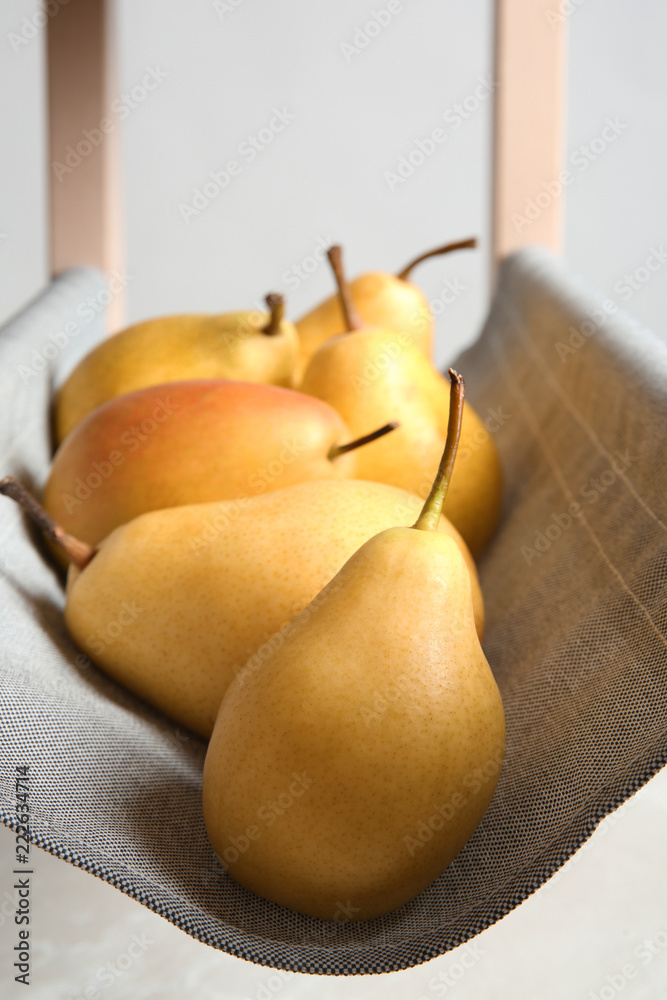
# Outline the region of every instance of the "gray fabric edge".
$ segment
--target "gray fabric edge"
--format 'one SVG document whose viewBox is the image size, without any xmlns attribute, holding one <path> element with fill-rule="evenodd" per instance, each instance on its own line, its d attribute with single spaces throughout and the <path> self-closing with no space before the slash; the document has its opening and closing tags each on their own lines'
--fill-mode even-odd
<svg viewBox="0 0 667 1000">
<path fill-rule="evenodd" d="M 537 865 L 515 880 L 516 887 L 510 896 L 510 901 L 493 907 L 491 898 L 484 902 L 484 915 L 472 911 L 459 921 L 460 930 L 450 931 L 444 940 L 437 931 L 411 941 L 411 947 L 418 950 L 409 961 L 400 955 L 403 945 L 363 948 L 363 958 L 357 954 L 362 948 L 338 948 L 328 950 L 324 947 L 288 945 L 282 942 L 275 942 L 276 956 L 269 960 L 267 941 L 242 931 L 231 933 L 229 939 L 222 941 L 215 935 L 194 929 L 185 909 L 182 918 L 166 915 L 161 894 L 156 895 L 152 885 L 132 874 L 132 886 L 125 875 L 93 859 L 86 864 L 69 847 L 51 842 L 46 838 L 33 835 L 30 842 L 56 857 L 105 881 L 203 944 L 260 966 L 304 974 L 339 976 L 388 974 L 421 965 L 464 944 L 509 914 L 547 882 L 579 849 L 592 835 L 605 817 L 615 811 L 667 764 L 667 747 L 652 760 L 637 768 L 630 780 L 619 783 L 614 795 L 601 795 L 591 817 L 590 813 L 575 834 L 566 833 L 550 852 L 550 860 L 542 866 Z M 12 817 L 0 812 L 0 822 L 15 831 Z M 506 884 L 500 891 L 505 897 L 509 891 Z M 342 968 L 336 963 L 336 954 L 340 955 Z"/>
</svg>

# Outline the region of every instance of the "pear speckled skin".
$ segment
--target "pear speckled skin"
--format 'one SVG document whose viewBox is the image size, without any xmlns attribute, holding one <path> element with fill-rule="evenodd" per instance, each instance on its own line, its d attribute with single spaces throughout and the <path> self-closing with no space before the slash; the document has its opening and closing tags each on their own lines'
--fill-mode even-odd
<svg viewBox="0 0 667 1000">
<path fill-rule="evenodd" d="M 413 523 L 421 506 L 417 498 L 384 484 L 345 480 L 304 483 L 239 502 L 191 505 L 148 513 L 115 530 L 100 546 L 98 552 L 84 570 L 69 569 L 65 620 L 72 637 L 100 668 L 178 722 L 207 738 L 211 733 L 219 703 L 233 678 L 253 675 L 283 642 L 285 625 L 309 603 L 363 542 L 389 525 Z M 440 530 L 451 535 L 463 549 L 472 583 L 478 629 L 483 630 L 483 602 L 473 561 L 456 530 L 442 517 Z"/>
<path fill-rule="evenodd" d="M 363 322 L 369 326 L 389 327 L 402 333 L 421 350 L 428 359 L 432 359 L 434 334 L 432 315 L 427 299 L 419 287 L 410 282 L 385 272 L 370 272 L 354 279 L 350 284 L 351 297 Z M 346 326 L 338 294 L 327 299 L 296 322 L 299 340 L 299 354 L 295 376 L 298 385 L 312 357 L 321 345 L 329 339 L 345 330 Z"/>
<path fill-rule="evenodd" d="M 149 387 L 105 403 L 82 421 L 57 450 L 41 501 L 48 512 L 69 533 L 94 546 L 115 528 L 150 510 L 254 495 L 302 481 L 355 476 L 358 451 L 340 455 L 332 461 L 327 457 L 330 447 L 352 440 L 349 431 L 336 410 L 321 401 L 287 388 L 221 380 L 199 380 Z"/>
<path fill-rule="evenodd" d="M 303 913 L 329 920 L 374 918 L 397 908 L 417 895 L 454 859 L 479 823 L 493 794 L 504 751 L 504 715 L 500 695 L 475 631 L 468 572 L 457 544 L 444 534 L 394 527 L 375 536 L 360 548 L 318 597 L 278 651 L 262 668 L 241 682 L 235 679 L 222 702 L 205 762 L 203 785 L 204 817 L 211 845 L 232 877 L 252 892 Z"/>
<path fill-rule="evenodd" d="M 447 432 L 449 409 L 449 383 L 404 335 L 392 329 L 367 328 L 334 337 L 321 347 L 313 357 L 301 383 L 301 391 L 327 402 L 338 410 L 354 438 L 357 426 L 378 426 L 391 418 L 401 425 L 388 439 L 375 442 L 372 449 L 359 453 L 355 475 L 360 478 L 375 480 L 398 486 L 425 498 L 428 493 L 440 460 Z M 445 501 L 444 512 L 462 534 L 474 557 L 479 556 L 492 536 L 500 515 L 502 500 L 502 475 L 497 451 L 491 436 L 472 407 L 465 403 L 456 467 Z"/>
<path fill-rule="evenodd" d="M 275 333 L 267 335 L 262 332 L 269 320 L 269 313 L 256 311 L 213 315 L 179 315 L 152 319 L 132 326 L 103 341 L 79 363 L 64 384 L 57 397 L 54 412 L 55 437 L 58 444 L 93 409 L 110 399 L 148 386 L 189 379 L 230 379 L 291 387 L 299 348 L 297 332 L 293 324 L 283 318 Z"/>
</svg>

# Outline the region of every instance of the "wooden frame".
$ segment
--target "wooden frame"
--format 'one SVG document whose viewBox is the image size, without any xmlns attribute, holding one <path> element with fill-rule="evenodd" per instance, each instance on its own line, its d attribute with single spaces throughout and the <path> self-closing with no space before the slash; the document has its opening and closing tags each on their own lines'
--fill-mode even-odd
<svg viewBox="0 0 667 1000">
<path fill-rule="evenodd" d="M 121 180 L 118 120 L 110 118 L 110 108 L 117 91 L 115 80 L 116 59 L 112 15 L 113 0 L 69 0 L 49 18 L 47 46 L 48 79 L 49 163 L 51 273 L 56 274 L 69 267 L 84 264 L 96 266 L 108 273 L 123 267 Z M 111 329 L 123 325 L 124 304 L 122 293 L 114 296 L 107 310 L 107 320 Z"/>
<path fill-rule="evenodd" d="M 563 0 L 496 0 L 495 47 L 495 79 L 492 221 L 492 250 L 494 266 L 510 253 L 527 244 L 542 244 L 559 253 L 562 247 L 563 219 L 562 187 L 558 193 L 558 177 L 563 168 L 566 70 L 566 17 Z"/>
<path fill-rule="evenodd" d="M 48 54 L 51 239 L 51 272 L 82 263 L 95 265 L 110 273 L 123 265 L 118 127 L 104 130 L 114 92 L 115 50 L 111 0 L 69 0 L 48 21 Z M 559 252 L 562 241 L 563 198 L 553 194 L 563 162 L 565 83 L 565 15 L 562 0 L 495 0 L 495 78 L 492 214 L 492 255 L 494 268 L 509 253 L 528 243 L 539 243 Z M 124 303 L 118 295 L 109 306 L 109 325 L 114 328 L 122 324 Z"/>
</svg>

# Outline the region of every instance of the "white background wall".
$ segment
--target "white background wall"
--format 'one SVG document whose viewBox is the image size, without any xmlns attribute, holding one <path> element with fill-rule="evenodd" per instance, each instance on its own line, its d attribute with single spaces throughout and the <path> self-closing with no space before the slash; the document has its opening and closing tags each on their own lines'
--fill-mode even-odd
<svg viewBox="0 0 667 1000">
<path fill-rule="evenodd" d="M 43 31 L 34 31 L 34 36 L 15 48 L 10 41 L 10 33 L 16 34 L 21 31 L 24 18 L 33 17 L 38 5 L 37 0 L 13 0 L 0 6 L 0 134 L 2 138 L 0 159 L 0 324 L 43 288 L 48 273 L 47 222 L 47 170 L 45 136 L 45 48 Z"/>
<path fill-rule="evenodd" d="M 117 0 L 120 49 L 119 93 L 132 89 L 149 69 L 159 67 L 166 79 L 122 122 L 129 320 L 172 311 L 242 308 L 273 288 L 287 290 L 292 314 L 298 315 L 331 289 L 325 266 L 297 285 L 292 268 L 305 260 L 320 240 L 344 242 L 350 270 L 396 269 L 418 251 L 449 239 L 479 234 L 482 249 L 426 265 L 418 274 L 431 299 L 439 297 L 448 278 L 465 289 L 438 319 L 438 360 L 444 362 L 475 336 L 487 308 L 489 286 L 490 99 L 456 129 L 446 123 L 448 139 L 411 178 L 391 191 L 384 175 L 491 72 L 491 1 L 405 0 L 388 26 L 348 63 L 341 48 L 386 0 L 310 4 L 305 1 L 230 0 L 228 12 L 218 13 L 212 0 Z M 663 337 L 667 332 L 667 267 L 639 272 L 650 253 L 667 243 L 667 130 L 665 126 L 667 7 L 659 0 L 563 0 L 570 14 L 567 159 L 574 178 L 565 193 L 565 254 L 574 268 Z M 667 783 L 663 773 L 636 807 L 629 806 L 608 837 L 568 867 L 560 883 L 543 891 L 480 938 L 482 957 L 455 988 L 458 996 L 586 996 L 600 991 L 641 940 L 663 930 L 665 887 L 664 841 Z M 146 926 L 155 944 L 104 996 L 148 995 L 157 981 L 162 995 L 255 996 L 269 973 L 203 948 L 97 880 L 44 856 L 39 963 L 44 997 L 78 996 L 104 963 L 124 951 L 131 930 Z M 15 50 L 9 33 L 20 33 L 37 8 L 37 0 L 8 0 L 0 6 L 0 235 L 0 322 L 40 290 L 47 278 L 43 30 Z M 284 995 L 443 996 L 429 983 L 456 967 L 456 952 L 421 969 L 376 980 L 319 983 L 297 976 L 285 988 Z M 239 160 L 242 171 L 200 214 L 186 224 L 178 206 L 231 158 Z M 251 163 L 238 150 L 245 138 L 268 125 L 277 106 L 295 118 Z M 664 950 L 623 996 L 658 997 L 667 979 L 667 956 Z M 619 136 L 584 169 L 585 148 L 601 135 L 607 118 L 619 121 Z M 45 986 L 58 969 L 62 974 L 62 993 Z M 520 986 L 515 968 L 519 959 L 527 961 Z M 623 275 L 638 273 L 634 291 Z"/>
<path fill-rule="evenodd" d="M 138 82 L 148 66 L 160 65 L 168 78 L 127 121 L 124 146 L 128 265 L 133 277 L 129 299 L 131 320 L 158 311 L 238 309 L 274 288 L 285 291 L 295 317 L 333 289 L 326 263 L 302 283 L 293 270 L 321 243 L 343 242 L 351 273 L 374 268 L 395 270 L 419 251 L 449 240 L 478 233 L 486 238 L 488 211 L 488 171 L 491 100 L 487 99 L 411 177 L 392 188 L 384 176 L 415 143 L 442 123 L 448 108 L 468 97 L 490 72 L 490 2 L 475 0 L 464 5 L 432 0 L 393 2 L 396 12 L 377 37 L 356 54 L 344 49 L 378 6 L 346 0 L 326 6 L 297 0 L 281 4 L 244 0 L 234 9 L 217 12 L 211 2 L 194 4 L 186 18 L 177 2 L 119 0 L 122 85 Z M 424 267 L 421 276 L 435 295 L 446 276 L 457 276 L 466 290 L 447 311 L 441 334 L 473 335 L 483 316 L 487 265 L 485 249 Z M 196 216 L 184 221 L 179 206 L 193 203 L 193 193 L 232 158 L 238 161 L 241 172 Z M 294 117 L 250 162 L 243 142 L 269 125 L 276 107 Z"/>
<path fill-rule="evenodd" d="M 383 4 L 346 1 L 318 7 L 301 0 L 278 4 L 260 0 L 200 0 L 186 5 L 178 0 L 118 0 L 119 96 L 135 87 L 151 67 L 166 77 L 122 122 L 127 262 L 132 278 L 128 291 L 128 321 L 171 311 L 239 309 L 274 287 L 286 291 L 295 317 L 331 290 L 331 279 L 324 264 L 303 281 L 295 271 L 321 241 L 343 241 L 350 270 L 396 269 L 418 251 L 449 239 L 478 233 L 482 248 L 427 265 L 417 272 L 431 300 L 442 295 L 447 278 L 465 289 L 451 305 L 440 304 L 438 358 L 441 363 L 476 336 L 489 295 L 490 98 L 456 128 L 453 110 L 491 73 L 491 0 L 391 0 L 398 11 L 366 48 L 355 53 L 342 49 Z M 565 255 L 576 269 L 661 335 L 665 329 L 666 267 L 633 290 L 622 277 L 642 266 L 654 247 L 659 249 L 667 229 L 667 201 L 662 195 L 667 162 L 663 106 L 667 8 L 657 0 L 563 0 L 569 31 L 567 162 L 575 179 L 565 192 Z M 37 0 L 12 0 L 0 7 L 0 128 L 4 137 L 0 202 L 0 321 L 42 288 L 47 272 L 44 112 L 43 29 L 20 45 L 16 42 L 37 10 Z M 391 189 L 384 174 L 439 124 L 449 136 L 409 179 Z M 196 216 L 185 222 L 179 210 L 230 158 L 239 161 L 240 173 Z M 293 119 L 250 163 L 239 146 L 270 123 L 274 107 L 287 109 Z M 601 133 L 608 117 L 624 127 L 600 155 L 582 153 Z"/>
</svg>

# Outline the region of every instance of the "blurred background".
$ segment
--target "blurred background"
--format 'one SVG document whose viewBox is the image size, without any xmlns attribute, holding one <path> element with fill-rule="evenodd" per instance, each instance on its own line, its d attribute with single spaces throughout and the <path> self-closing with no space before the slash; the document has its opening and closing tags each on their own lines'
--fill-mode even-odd
<svg viewBox="0 0 667 1000">
<path fill-rule="evenodd" d="M 292 317 L 297 317 L 334 288 L 321 248 L 334 241 L 343 242 L 350 274 L 372 269 L 397 270 L 417 253 L 447 241 L 477 234 L 481 248 L 425 264 L 417 273 L 438 317 L 438 360 L 442 363 L 475 338 L 484 317 L 490 291 L 490 211 L 493 81 L 493 4 L 488 0 L 381 0 L 312 6 L 304 0 L 198 0 L 187 5 L 177 0 L 116 0 L 118 91 L 110 112 L 121 144 L 128 323 L 165 312 L 243 309 L 272 289 L 286 292 Z M 578 272 L 659 334 L 664 330 L 667 269 L 659 255 L 655 271 L 645 266 L 667 232 L 667 199 L 661 197 L 667 165 L 664 104 L 667 7 L 658 0 L 561 0 L 568 36 L 566 163 L 573 177 L 565 192 L 564 254 Z M 45 29 L 36 25 L 37 0 L 11 0 L 0 7 L 0 122 L 4 138 L 0 198 L 0 322 L 43 288 L 48 276 L 47 183 L 50 169 L 45 131 Z M 439 126 L 448 136 L 408 177 L 399 176 L 400 163 Z"/>
<path fill-rule="evenodd" d="M 242 309 L 260 301 L 269 289 L 286 293 L 292 318 L 300 315 L 334 288 L 322 251 L 332 242 L 343 243 L 350 275 L 373 269 L 396 271 L 417 253 L 447 241 L 477 235 L 480 247 L 425 264 L 417 273 L 437 316 L 437 360 L 442 366 L 477 337 L 492 291 L 490 243 L 493 58 L 493 4 L 488 0 L 383 0 L 321 4 L 259 0 L 116 0 L 118 91 L 110 110 L 122 154 L 127 323 L 163 313 Z M 666 885 L 667 781 L 663 772 L 607 822 L 551 883 L 468 946 L 409 972 L 341 981 L 275 973 L 208 949 L 102 882 L 42 853 L 36 858 L 33 998 L 126 997 L 306 997 L 501 997 L 667 997 L 667 930 Z M 579 274 L 660 336 L 667 334 L 667 131 L 665 122 L 667 6 L 659 0 L 562 0 L 558 9 L 568 33 L 565 163 L 572 178 L 564 193 L 564 256 Z M 45 31 L 37 0 L 5 0 L 0 9 L 0 133 L 4 137 L 0 194 L 0 324 L 39 293 L 49 279 L 47 191 L 50 165 L 46 136 Z M 20 995 L 11 975 L 10 835 L 0 827 L 0 982 L 5 996 Z M 447 138 L 411 172 L 401 165 L 435 128 L 443 128 Z"/>
</svg>

